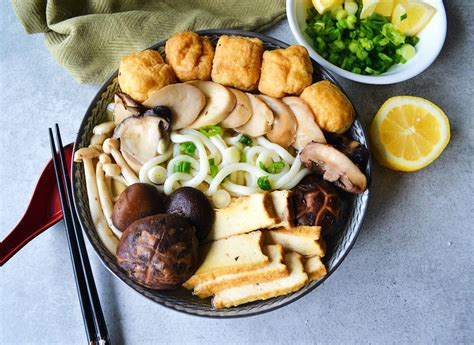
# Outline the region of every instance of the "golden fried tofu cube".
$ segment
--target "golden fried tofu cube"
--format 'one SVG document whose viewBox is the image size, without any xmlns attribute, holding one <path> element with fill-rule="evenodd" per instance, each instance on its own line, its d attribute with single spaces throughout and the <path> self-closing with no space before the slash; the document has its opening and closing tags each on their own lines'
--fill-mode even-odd
<svg viewBox="0 0 474 345">
<path fill-rule="evenodd" d="M 119 85 L 122 91 L 140 103 L 146 100 L 152 92 L 156 91 L 168 85 L 176 82 L 175 75 L 170 65 L 165 64 L 159 52 L 152 50 L 145 50 L 145 51 L 133 53 L 123 57 L 120 63 L 118 77 Z"/>
<path fill-rule="evenodd" d="M 167 63 L 171 65 L 178 79 L 183 82 L 194 80 L 210 80 L 211 76 L 212 63 L 214 56 L 214 49 L 208 37 L 202 37 L 193 32 L 179 32 L 167 40 L 165 48 Z"/>
<path fill-rule="evenodd" d="M 307 86 L 311 85 L 313 69 L 311 61 L 307 49 L 302 46 L 294 45 L 284 49 L 278 49 L 264 52 L 263 57 L 261 73 L 258 90 L 262 93 L 273 97 L 280 98 L 290 95 L 300 95 Z"/>
<path fill-rule="evenodd" d="M 247 91 L 253 91 L 257 89 L 260 73 L 263 45 L 262 41 L 256 38 L 251 38 L 236 36 L 228 36 L 224 35 L 219 38 L 216 48 L 211 76 L 213 81 L 224 85 Z"/>
</svg>

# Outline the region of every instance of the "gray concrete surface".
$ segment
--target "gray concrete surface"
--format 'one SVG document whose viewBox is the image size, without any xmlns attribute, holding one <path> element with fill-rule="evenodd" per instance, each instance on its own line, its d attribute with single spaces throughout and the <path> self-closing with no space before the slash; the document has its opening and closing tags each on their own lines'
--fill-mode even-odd
<svg viewBox="0 0 474 345">
<path fill-rule="evenodd" d="M 452 126 L 452 140 L 442 156 L 430 166 L 417 173 L 401 173 L 390 171 L 375 164 L 370 209 L 357 243 L 341 267 L 325 284 L 303 299 L 282 309 L 256 317 L 228 320 L 203 319 L 184 315 L 152 303 L 134 292 L 112 276 L 89 250 L 94 271 L 111 335 L 114 344 L 428 344 L 474 344 L 473 295 L 474 278 L 473 259 L 473 219 L 474 97 L 472 64 L 474 4 L 470 1 L 447 1 L 449 29 L 446 45 L 437 61 L 421 75 L 407 82 L 389 86 L 370 86 L 342 81 L 361 115 L 363 124 L 367 127 L 375 112 L 386 98 L 396 95 L 415 95 L 431 99 L 447 112 Z M 0 4 L 0 158 L 0 238 L 6 236 L 22 215 L 43 165 L 49 158 L 47 127 L 59 122 L 66 142 L 72 141 L 86 108 L 98 89 L 96 85 L 78 85 L 49 55 L 41 35 L 27 36 L 19 25 L 8 1 L 2 0 Z M 63 226 L 57 225 L 33 241 L 0 269 L 0 344 L 84 344 L 84 331 Z M 285 20 L 268 33 L 290 43 L 294 41 Z"/>
</svg>

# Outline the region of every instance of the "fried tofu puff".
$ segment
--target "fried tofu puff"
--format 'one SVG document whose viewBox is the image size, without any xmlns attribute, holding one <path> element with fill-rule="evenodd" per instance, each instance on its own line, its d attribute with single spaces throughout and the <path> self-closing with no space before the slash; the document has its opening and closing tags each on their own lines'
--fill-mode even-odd
<svg viewBox="0 0 474 345">
<path fill-rule="evenodd" d="M 332 83 L 326 80 L 324 80 L 313 84 L 304 90 L 300 97 L 302 99 L 308 104 L 313 112 L 316 122 L 321 129 L 328 132 L 338 133 L 340 134 L 346 132 L 351 126 L 355 118 L 355 111 L 350 101 L 338 87 Z"/>
<path fill-rule="evenodd" d="M 194 80 L 210 80 L 211 76 L 212 63 L 214 56 L 214 49 L 208 37 L 202 37 L 193 32 L 180 32 L 168 39 L 165 46 L 166 58 L 167 63 L 171 65 L 178 79 L 183 82 Z"/>
<path fill-rule="evenodd" d="M 260 80 L 258 86 L 258 90 L 262 93 L 273 97 L 280 98 L 290 95 L 300 95 L 307 86 L 311 85 L 312 81 L 312 76 L 313 70 L 311 61 L 307 49 L 302 46 L 294 45 L 284 49 L 278 49 L 264 52 L 263 57 Z"/>
<path fill-rule="evenodd" d="M 251 38 L 236 36 L 229 36 L 223 35 L 218 40 L 213 62 L 212 75 L 212 80 L 223 85 L 232 87 L 246 91 L 253 91 L 257 89 L 260 73 L 261 63 L 263 48 L 263 44 L 261 40 L 256 38 Z"/>
<path fill-rule="evenodd" d="M 176 82 L 176 78 L 171 66 L 165 63 L 159 52 L 152 50 L 147 50 L 139 52 L 133 53 L 123 57 L 120 62 L 118 77 L 119 85 L 122 91 L 132 97 L 135 101 L 142 102 L 146 100 L 152 92 L 160 89 L 165 86 Z"/>
</svg>

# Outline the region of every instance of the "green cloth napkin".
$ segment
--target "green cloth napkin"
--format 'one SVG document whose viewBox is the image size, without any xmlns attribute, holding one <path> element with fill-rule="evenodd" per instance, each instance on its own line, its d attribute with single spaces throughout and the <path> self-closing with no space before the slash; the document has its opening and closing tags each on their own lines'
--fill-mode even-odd
<svg viewBox="0 0 474 345">
<path fill-rule="evenodd" d="M 100 83 L 107 79 L 117 68 L 121 57 L 131 52 L 141 50 L 180 31 L 219 28 L 238 28 L 246 30 L 261 30 L 274 24 L 285 16 L 285 0 L 279 0 L 70 0 L 12 0 L 14 9 L 25 30 L 29 33 L 44 33 L 47 46 L 54 58 L 70 72 L 81 83 Z"/>
</svg>

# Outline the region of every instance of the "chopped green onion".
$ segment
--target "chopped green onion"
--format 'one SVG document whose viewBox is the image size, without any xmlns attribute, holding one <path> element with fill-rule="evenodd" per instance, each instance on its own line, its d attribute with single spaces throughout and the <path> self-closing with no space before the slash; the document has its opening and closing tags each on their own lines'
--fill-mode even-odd
<svg viewBox="0 0 474 345">
<path fill-rule="evenodd" d="M 180 144 L 180 152 L 184 154 L 192 156 L 195 153 L 196 149 L 196 145 L 192 142 L 188 141 L 190 142 L 184 142 Z"/>
<path fill-rule="evenodd" d="M 265 190 L 263 191 L 269 190 L 273 189 L 272 188 L 271 184 L 269 180 L 268 176 L 262 176 L 258 178 L 257 183 L 260 189 Z"/>
<path fill-rule="evenodd" d="M 206 137 L 210 137 L 222 134 L 222 128 L 218 126 L 214 125 L 208 125 L 210 126 L 206 126 L 199 128 L 199 132 L 206 136 Z"/>
<path fill-rule="evenodd" d="M 340 8 L 335 11 L 334 14 L 336 20 L 340 21 L 344 19 L 348 16 L 348 12 L 343 9 Z"/>
<path fill-rule="evenodd" d="M 191 170 L 191 163 L 187 161 L 179 161 L 174 165 L 173 170 L 176 173 L 185 173 L 189 174 Z"/>
<path fill-rule="evenodd" d="M 262 170 L 271 174 L 276 174 L 280 172 L 285 167 L 285 163 L 282 161 L 272 162 L 267 168 L 264 163 L 260 161 L 259 164 L 259 166 Z"/>
<path fill-rule="evenodd" d="M 218 171 L 218 166 L 215 165 L 215 161 L 212 157 L 210 160 L 209 158 L 209 171 L 212 178 L 213 178 L 217 175 Z"/>
<path fill-rule="evenodd" d="M 244 151 L 242 150 L 240 150 L 240 159 L 239 161 L 243 163 L 244 163 L 248 160 L 246 160 L 246 155 Z"/>
<path fill-rule="evenodd" d="M 412 58 L 416 55 L 416 50 L 412 45 L 408 44 L 404 44 L 400 49 L 400 54 L 404 59 L 408 60 Z"/>
<path fill-rule="evenodd" d="M 248 136 L 244 134 L 242 134 L 239 139 L 239 142 L 247 146 L 251 146 L 253 143 L 252 139 Z"/>
<path fill-rule="evenodd" d="M 407 19 L 407 13 L 406 13 L 401 16 L 400 17 L 400 21 L 402 21 L 406 19 Z"/>
<path fill-rule="evenodd" d="M 273 163 L 269 165 L 268 170 L 271 174 L 276 174 L 280 172 L 285 167 L 285 163 L 283 161 L 279 161 L 277 162 L 273 162 Z"/>
<path fill-rule="evenodd" d="M 358 7 L 357 3 L 354 1 L 345 1 L 344 6 L 345 11 L 350 15 L 354 15 L 357 13 Z"/>
<path fill-rule="evenodd" d="M 391 19 L 376 13 L 364 19 L 360 19 L 362 0 L 345 0 L 343 8 L 338 8 L 320 15 L 314 8 L 309 9 L 306 21 L 307 25 L 305 32 L 313 41 L 313 45 L 318 54 L 331 63 L 351 72 L 366 75 L 377 75 L 385 72 L 391 68 L 394 64 L 406 62 L 413 52 L 412 48 L 404 48 L 403 55 L 401 47 L 406 44 L 415 47 L 420 38 L 405 36 L 395 25 L 391 24 Z M 401 19 L 406 19 L 403 15 Z"/>
</svg>

